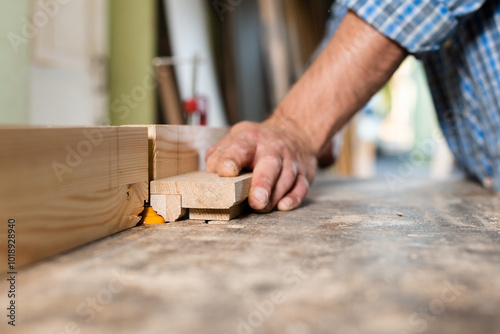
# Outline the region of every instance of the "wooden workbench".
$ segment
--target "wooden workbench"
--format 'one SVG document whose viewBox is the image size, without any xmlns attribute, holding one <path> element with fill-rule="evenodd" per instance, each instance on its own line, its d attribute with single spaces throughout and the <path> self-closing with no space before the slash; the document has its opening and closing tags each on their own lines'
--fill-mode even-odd
<svg viewBox="0 0 500 334">
<path fill-rule="evenodd" d="M 28 268 L 19 274 L 18 320 L 16 328 L 2 333 L 218 333 L 288 333 L 292 334 L 325 333 L 351 334 L 454 333 L 500 333 L 500 197 L 471 182 L 457 180 L 442 182 L 410 179 L 393 192 L 384 180 L 363 181 L 334 179 L 322 176 L 316 182 L 303 206 L 292 213 L 275 212 L 265 215 L 252 214 L 230 222 L 205 224 L 192 221 L 134 228 Z M 6 321 L 3 313 L 1 330 Z"/>
</svg>

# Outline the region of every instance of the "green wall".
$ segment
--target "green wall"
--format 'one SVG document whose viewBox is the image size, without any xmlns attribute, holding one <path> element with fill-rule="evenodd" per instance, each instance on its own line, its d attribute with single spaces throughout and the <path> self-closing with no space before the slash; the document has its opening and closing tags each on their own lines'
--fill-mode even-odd
<svg viewBox="0 0 500 334">
<path fill-rule="evenodd" d="M 150 124 L 156 122 L 155 82 L 151 64 L 155 55 L 156 45 L 156 0 L 110 0 L 110 93 L 110 118 L 113 125 L 140 124 Z"/>
<path fill-rule="evenodd" d="M 28 4 L 29 0 L 0 0 L 0 110 L 0 124 L 27 124 L 29 120 L 29 103 L 28 98 L 29 90 L 29 86 L 28 67 L 29 69 L 28 48 L 29 40 L 22 36 L 22 28 L 23 22 L 21 19 L 28 16 Z M 11 40 L 15 41 L 13 46 Z"/>
</svg>

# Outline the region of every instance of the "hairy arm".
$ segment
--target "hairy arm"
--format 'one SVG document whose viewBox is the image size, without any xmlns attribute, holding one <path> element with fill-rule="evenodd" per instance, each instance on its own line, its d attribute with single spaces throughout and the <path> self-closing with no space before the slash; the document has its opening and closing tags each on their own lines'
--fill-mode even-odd
<svg viewBox="0 0 500 334">
<path fill-rule="evenodd" d="M 276 205 L 279 210 L 290 210 L 299 206 L 305 196 L 316 172 L 317 158 L 333 135 L 379 90 L 395 71 L 408 54 L 403 48 L 377 31 L 353 13 L 349 11 L 335 35 L 318 58 L 304 75 L 296 84 L 268 120 L 260 124 L 248 122 L 239 123 L 232 128 L 230 134 L 207 152 L 207 169 L 223 176 L 237 176 L 243 167 L 253 170 L 254 176 L 250 190 L 249 203 L 253 209 L 263 212 L 271 211 Z"/>
</svg>

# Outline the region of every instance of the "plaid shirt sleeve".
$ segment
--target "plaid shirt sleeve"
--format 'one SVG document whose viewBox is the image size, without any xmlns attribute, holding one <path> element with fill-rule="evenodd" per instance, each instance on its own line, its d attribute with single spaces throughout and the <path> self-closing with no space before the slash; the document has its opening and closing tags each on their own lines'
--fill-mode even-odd
<svg viewBox="0 0 500 334">
<path fill-rule="evenodd" d="M 415 54 L 422 53 L 439 49 L 441 44 L 453 33 L 461 20 L 481 8 L 486 0 L 417 0 L 413 1 L 403 0 L 339 0 L 338 3 L 350 9 L 384 35 L 400 44 L 411 53 Z"/>
</svg>

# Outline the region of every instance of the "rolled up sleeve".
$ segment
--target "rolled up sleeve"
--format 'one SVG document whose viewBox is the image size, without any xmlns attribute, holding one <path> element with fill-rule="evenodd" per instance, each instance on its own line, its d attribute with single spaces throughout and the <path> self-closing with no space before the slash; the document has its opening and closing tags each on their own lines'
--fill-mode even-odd
<svg viewBox="0 0 500 334">
<path fill-rule="evenodd" d="M 464 18 L 481 8 L 485 0 L 452 0 L 448 1 L 428 0 L 417 0 L 413 1 L 403 0 L 339 0 L 339 4 L 344 6 L 351 10 L 373 27 L 389 38 L 395 41 L 413 54 L 423 53 L 439 49 L 441 45 L 453 32 Z"/>
</svg>

